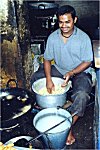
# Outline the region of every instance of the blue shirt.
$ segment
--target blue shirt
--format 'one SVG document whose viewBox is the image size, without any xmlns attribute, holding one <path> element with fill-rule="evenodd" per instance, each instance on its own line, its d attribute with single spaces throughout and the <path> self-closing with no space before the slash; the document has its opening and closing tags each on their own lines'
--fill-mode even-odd
<svg viewBox="0 0 100 150">
<path fill-rule="evenodd" d="M 69 37 L 66 43 L 64 43 L 62 38 L 61 37 L 61 33 L 60 29 L 58 29 L 49 35 L 46 46 L 46 49 L 44 53 L 44 59 L 49 60 L 50 60 L 54 59 L 55 63 L 56 64 L 54 64 L 58 71 L 63 75 L 77 67 L 77 66 L 83 62 L 89 62 L 93 61 L 93 55 L 91 41 L 88 35 L 84 32 L 75 26 L 74 25 L 74 30 L 73 34 Z M 90 70 L 90 68 L 89 68 L 85 70 L 85 72 L 89 72 Z"/>
</svg>

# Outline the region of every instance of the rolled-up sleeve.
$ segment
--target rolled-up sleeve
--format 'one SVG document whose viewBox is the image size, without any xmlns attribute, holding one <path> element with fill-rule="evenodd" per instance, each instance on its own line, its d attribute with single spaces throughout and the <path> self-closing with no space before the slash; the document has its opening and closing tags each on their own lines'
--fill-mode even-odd
<svg viewBox="0 0 100 150">
<path fill-rule="evenodd" d="M 93 53 L 91 41 L 89 37 L 87 36 L 86 35 L 85 40 L 83 39 L 81 47 L 81 60 L 86 62 L 90 62 L 93 61 Z"/>
<path fill-rule="evenodd" d="M 44 59 L 48 60 L 52 60 L 54 58 L 53 51 L 53 42 L 51 36 L 49 36 L 46 44 L 46 48 L 44 54 Z"/>
</svg>

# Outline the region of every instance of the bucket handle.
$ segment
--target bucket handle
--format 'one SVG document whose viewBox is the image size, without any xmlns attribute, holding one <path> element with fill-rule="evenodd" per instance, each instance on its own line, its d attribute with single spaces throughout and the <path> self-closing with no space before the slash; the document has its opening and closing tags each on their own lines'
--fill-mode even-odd
<svg viewBox="0 0 100 150">
<path fill-rule="evenodd" d="M 75 116 L 78 112 L 77 111 L 75 112 L 70 116 L 66 118 L 57 124 L 43 132 L 44 133 L 39 134 L 38 136 L 33 139 L 29 140 L 27 144 L 26 142 L 26 145 L 30 144 L 31 142 L 36 140 L 42 136 L 47 132 L 58 126 L 67 120 L 69 120 L 69 118 Z"/>
</svg>

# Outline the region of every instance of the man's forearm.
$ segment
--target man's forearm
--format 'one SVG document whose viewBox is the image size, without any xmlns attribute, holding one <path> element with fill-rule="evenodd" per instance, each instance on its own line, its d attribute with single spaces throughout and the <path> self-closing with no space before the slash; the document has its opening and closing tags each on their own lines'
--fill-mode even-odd
<svg viewBox="0 0 100 150">
<path fill-rule="evenodd" d="M 78 66 L 72 70 L 68 72 L 64 75 L 65 81 L 63 85 L 61 86 L 66 86 L 66 84 L 69 80 L 69 79 L 77 74 L 82 72 L 88 68 L 91 64 L 91 62 L 84 62 L 82 63 Z"/>
<path fill-rule="evenodd" d="M 71 71 L 73 74 L 74 75 L 84 71 L 85 70 L 91 65 L 91 62 L 84 62 L 82 63 L 77 67 Z"/>
<path fill-rule="evenodd" d="M 44 59 L 44 69 L 46 77 L 46 78 L 50 79 L 48 78 L 51 78 L 51 62 L 47 60 Z"/>
</svg>

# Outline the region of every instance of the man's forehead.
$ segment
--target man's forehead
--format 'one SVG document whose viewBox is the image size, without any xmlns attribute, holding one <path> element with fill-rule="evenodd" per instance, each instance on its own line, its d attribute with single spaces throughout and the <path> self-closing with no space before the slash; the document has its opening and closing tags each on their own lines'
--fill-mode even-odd
<svg viewBox="0 0 100 150">
<path fill-rule="evenodd" d="M 68 20 L 72 19 L 72 15 L 69 13 L 65 13 L 67 14 L 61 15 L 59 16 L 59 20 Z"/>
</svg>

